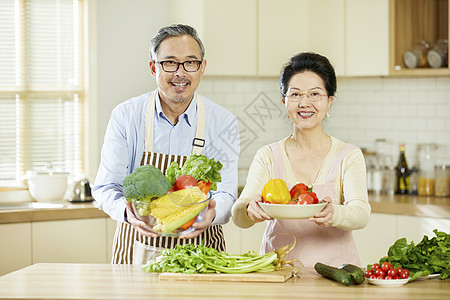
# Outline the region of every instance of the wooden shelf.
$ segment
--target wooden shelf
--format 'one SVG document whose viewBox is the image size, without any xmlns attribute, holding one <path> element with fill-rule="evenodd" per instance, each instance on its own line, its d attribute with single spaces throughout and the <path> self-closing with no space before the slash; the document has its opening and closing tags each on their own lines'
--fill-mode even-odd
<svg viewBox="0 0 450 300">
<path fill-rule="evenodd" d="M 450 68 L 427 68 L 407 69 L 403 62 L 403 53 L 409 49 L 416 42 L 424 40 L 430 43 L 434 43 L 440 39 L 449 39 L 449 18 L 450 12 L 448 4 L 449 0 L 391 0 L 390 3 L 390 65 L 390 76 L 410 76 L 414 77 L 425 76 L 450 76 Z M 400 70 L 397 69 L 400 65 Z"/>
</svg>

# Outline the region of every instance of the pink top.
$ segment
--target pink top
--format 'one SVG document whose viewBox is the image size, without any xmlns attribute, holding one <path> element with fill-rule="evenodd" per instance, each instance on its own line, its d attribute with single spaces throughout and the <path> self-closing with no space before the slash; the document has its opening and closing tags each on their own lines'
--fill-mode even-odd
<svg viewBox="0 0 450 300">
<path fill-rule="evenodd" d="M 296 243 L 295 247 L 287 256 L 288 259 L 296 258 L 303 262 L 305 267 L 313 267 L 317 261 L 328 265 L 337 266 L 345 263 L 349 263 L 360 266 L 360 261 L 356 245 L 351 230 L 344 230 L 333 227 L 321 227 L 308 220 L 280 220 L 276 219 L 268 221 L 261 246 L 260 253 L 268 253 L 285 245 L 292 242 L 292 236 L 279 233 L 289 233 L 294 235 L 296 239 Z M 330 169 L 324 184 L 317 184 L 313 186 L 313 190 L 317 195 L 320 200 L 328 196 L 333 199 L 333 203 L 338 204 L 340 197 L 335 196 L 335 182 L 340 165 L 342 161 L 346 156 L 355 146 L 348 143 L 339 153 L 336 157 Z M 273 151 L 274 178 L 279 178 L 284 180 L 283 175 L 283 164 L 278 142 L 270 145 L 270 149 Z M 297 183 L 287 182 L 289 188 Z"/>
</svg>

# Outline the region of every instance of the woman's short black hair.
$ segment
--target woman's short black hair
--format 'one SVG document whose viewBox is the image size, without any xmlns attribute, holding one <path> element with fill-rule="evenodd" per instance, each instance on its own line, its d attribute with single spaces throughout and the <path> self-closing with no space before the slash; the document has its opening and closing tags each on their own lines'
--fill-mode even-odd
<svg viewBox="0 0 450 300">
<path fill-rule="evenodd" d="M 319 54 L 310 52 L 304 52 L 296 55 L 291 58 L 287 64 L 283 67 L 280 78 L 280 86 L 282 97 L 287 93 L 288 87 L 289 82 L 294 75 L 307 71 L 309 71 L 314 73 L 321 77 L 324 83 L 328 96 L 334 96 L 337 88 L 337 81 L 334 69 L 333 67 L 327 58 Z"/>
</svg>

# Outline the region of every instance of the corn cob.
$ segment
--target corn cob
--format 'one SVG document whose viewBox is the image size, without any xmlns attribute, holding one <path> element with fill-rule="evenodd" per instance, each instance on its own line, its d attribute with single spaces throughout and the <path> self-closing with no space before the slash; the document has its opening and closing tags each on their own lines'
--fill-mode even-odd
<svg viewBox="0 0 450 300">
<path fill-rule="evenodd" d="M 151 215 L 156 218 L 157 224 L 152 230 L 164 232 L 165 233 L 170 233 L 190 220 L 195 217 L 208 205 L 208 201 L 203 201 L 206 199 L 206 195 L 201 192 L 198 188 L 191 188 L 178 191 L 169 194 L 152 201 Z"/>
<path fill-rule="evenodd" d="M 176 214 L 185 210 L 193 204 L 205 200 L 206 196 L 197 188 L 191 188 L 177 191 L 163 196 L 151 202 L 150 214 L 157 219 L 163 219 L 171 215 Z"/>
</svg>

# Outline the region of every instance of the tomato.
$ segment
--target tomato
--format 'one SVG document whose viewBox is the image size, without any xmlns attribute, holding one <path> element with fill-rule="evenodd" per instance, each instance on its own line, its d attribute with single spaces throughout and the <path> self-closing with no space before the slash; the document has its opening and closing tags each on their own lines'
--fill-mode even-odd
<svg viewBox="0 0 450 300">
<path fill-rule="evenodd" d="M 383 280 L 385 279 L 384 276 L 380 276 L 382 275 L 378 276 L 377 275 L 376 279 Z"/>
<path fill-rule="evenodd" d="M 371 270 L 366 270 L 365 272 L 365 276 L 366 278 L 370 278 L 371 274 L 372 276 L 373 274 Z"/>
<path fill-rule="evenodd" d="M 291 199 L 297 199 L 299 195 L 306 193 L 308 190 L 308 186 L 302 183 L 297 183 L 299 184 L 294 185 L 290 190 Z"/>
<path fill-rule="evenodd" d="M 395 278 L 397 275 L 397 270 L 394 268 L 392 268 L 388 270 L 387 275 L 393 277 L 391 278 Z"/>
<path fill-rule="evenodd" d="M 383 262 L 381 266 L 381 270 L 383 270 L 385 272 L 389 271 L 390 267 L 391 269 L 391 264 L 389 262 L 385 261 L 386 262 Z"/>
<path fill-rule="evenodd" d="M 410 273 L 408 269 L 402 269 L 404 270 L 400 273 L 399 277 L 403 279 L 405 279 L 409 277 L 410 275 Z"/>
<path fill-rule="evenodd" d="M 372 275 L 371 274 L 369 278 L 372 279 L 377 279 L 377 276 L 373 274 Z"/>
<path fill-rule="evenodd" d="M 386 274 L 385 273 L 383 270 L 379 269 L 377 269 L 375 273 L 375 274 L 378 278 L 380 276 L 384 278 Z"/>
<path fill-rule="evenodd" d="M 175 191 L 174 185 L 173 187 L 172 185 L 171 189 L 166 193 L 169 194 Z"/>
<path fill-rule="evenodd" d="M 389 275 L 384 278 L 387 280 L 392 280 L 393 278 L 393 277 Z"/>
<path fill-rule="evenodd" d="M 309 192 L 299 195 L 298 200 L 299 198 L 299 204 L 316 204 L 318 203 L 317 196 L 314 198 L 314 195 L 312 195 L 312 192 Z"/>
<path fill-rule="evenodd" d="M 371 268 L 374 272 L 375 271 L 378 269 L 380 269 L 380 265 L 378 263 L 374 263 Z"/>
<path fill-rule="evenodd" d="M 315 193 L 311 191 L 312 192 L 308 192 L 313 198 L 313 204 L 318 204 L 319 200 L 316 194 L 317 193 Z"/>
<path fill-rule="evenodd" d="M 189 175 L 181 175 L 175 180 L 174 187 L 176 191 L 193 187 L 198 186 L 198 184 L 194 177 L 193 177 Z"/>
<path fill-rule="evenodd" d="M 399 267 L 395 270 L 397 270 L 397 274 L 398 276 L 403 272 L 403 268 Z"/>
</svg>

